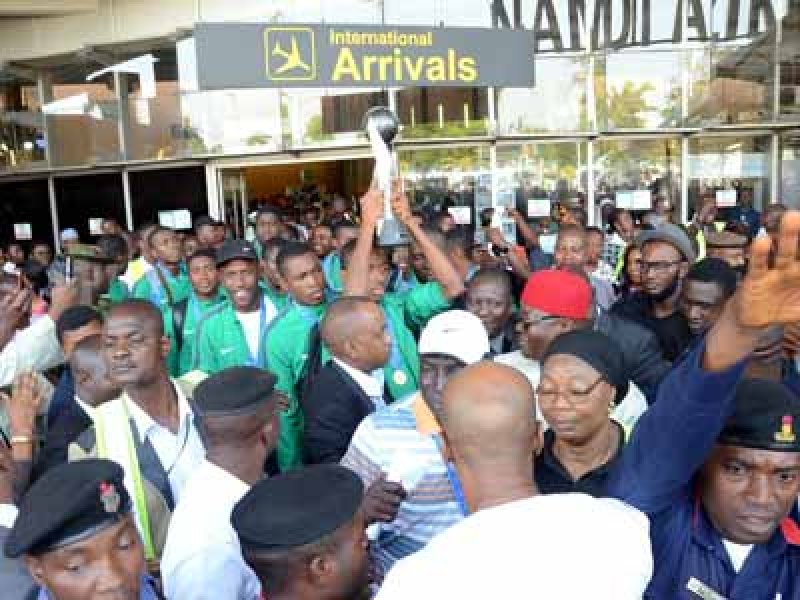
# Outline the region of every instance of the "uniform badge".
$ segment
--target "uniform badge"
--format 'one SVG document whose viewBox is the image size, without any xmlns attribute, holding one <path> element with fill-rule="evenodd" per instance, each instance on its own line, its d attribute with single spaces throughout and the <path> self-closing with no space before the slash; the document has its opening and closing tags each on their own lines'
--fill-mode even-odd
<svg viewBox="0 0 800 600">
<path fill-rule="evenodd" d="M 720 594 L 715 590 L 706 584 L 693 577 L 691 577 L 687 583 L 687 589 L 694 594 L 694 596 L 703 600 L 726 600 L 725 597 Z"/>
<path fill-rule="evenodd" d="M 785 415 L 782 419 L 781 430 L 775 433 L 774 437 L 776 441 L 786 443 L 792 443 L 796 441 L 796 435 L 793 429 L 793 417 L 790 415 Z"/>
<path fill-rule="evenodd" d="M 100 484 L 100 500 L 106 513 L 114 514 L 118 512 L 121 504 L 121 499 L 114 485 L 110 483 L 105 482 Z"/>
<path fill-rule="evenodd" d="M 408 378 L 404 371 L 399 370 L 395 370 L 393 374 L 393 380 L 395 384 L 400 386 L 404 385 L 408 382 Z"/>
</svg>

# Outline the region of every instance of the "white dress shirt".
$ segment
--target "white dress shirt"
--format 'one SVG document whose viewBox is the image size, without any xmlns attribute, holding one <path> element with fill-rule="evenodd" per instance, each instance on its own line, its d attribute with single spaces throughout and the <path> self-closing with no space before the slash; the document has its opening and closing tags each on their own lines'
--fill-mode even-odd
<svg viewBox="0 0 800 600">
<path fill-rule="evenodd" d="M 526 600 L 533 598 L 568 600 L 640 600 L 651 577 L 653 565 L 650 547 L 648 519 L 644 514 L 616 500 L 593 498 L 584 494 L 553 494 L 524 499 L 477 512 L 439 534 L 426 547 L 394 564 L 375 600 L 400 600 L 436 598 Z"/>
<path fill-rule="evenodd" d="M 63 363 L 64 357 L 56 335 L 56 329 L 55 324 L 49 315 L 44 315 L 34 321 L 26 328 L 16 332 L 14 336 L 0 352 L 0 387 L 4 387 L 12 384 L 15 376 L 21 373 L 33 371 L 42 372 Z"/>
<path fill-rule="evenodd" d="M 243 560 L 237 536 L 230 523 L 230 515 L 234 506 L 248 491 L 248 485 L 205 459 L 185 487 L 184 497 L 173 512 L 161 563 L 161 570 L 167 598 L 194 600 L 258 600 L 261 586 L 256 576 Z"/>
<path fill-rule="evenodd" d="M 386 406 L 384 395 L 384 375 L 382 369 L 378 369 L 370 374 L 364 372 L 354 368 L 333 356 L 333 361 L 342 369 L 357 383 L 364 393 L 372 399 L 376 409 L 382 408 Z"/>
<path fill-rule="evenodd" d="M 633 382 L 629 382 L 629 391 L 621 403 L 617 405 L 611 414 L 611 418 L 621 425 L 627 432 L 631 431 L 641 415 L 647 410 L 648 406 L 645 396 Z M 541 366 L 538 361 L 525 357 L 520 350 L 495 357 L 495 361 L 514 368 L 526 376 L 534 390 L 539 386 L 541 374 Z M 537 403 L 537 416 L 546 428 L 548 426 L 543 417 Z"/>
<path fill-rule="evenodd" d="M 179 427 L 177 435 L 156 422 L 134 402 L 128 399 L 127 404 L 130 416 L 134 422 L 142 444 L 149 440 L 162 466 L 167 474 L 175 505 L 179 503 L 184 489 L 189 479 L 205 457 L 205 447 L 194 425 L 193 415 L 188 402 L 179 385 L 172 383 L 177 395 L 179 412 Z"/>
</svg>

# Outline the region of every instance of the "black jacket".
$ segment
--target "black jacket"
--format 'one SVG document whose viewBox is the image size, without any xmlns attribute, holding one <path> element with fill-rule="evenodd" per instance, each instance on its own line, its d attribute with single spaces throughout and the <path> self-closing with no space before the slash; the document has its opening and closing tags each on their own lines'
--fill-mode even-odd
<svg viewBox="0 0 800 600">
<path fill-rule="evenodd" d="M 594 321 L 593 329 L 610 337 L 618 346 L 622 353 L 622 357 L 630 378 L 646 396 L 649 402 L 654 401 L 658 385 L 671 368 L 671 364 L 664 359 L 658 339 L 651 331 L 636 323 L 618 315 L 605 311 L 601 311 Z"/>
<path fill-rule="evenodd" d="M 45 443 L 38 456 L 33 469 L 32 483 L 51 468 L 67 462 L 69 445 L 77 440 L 83 432 L 90 428 L 93 424 L 91 419 L 72 397 L 59 412 L 50 426 L 45 437 Z"/>
<path fill-rule="evenodd" d="M 676 361 L 688 348 L 692 340 L 692 336 L 685 317 L 677 310 L 667 318 L 656 318 L 653 313 L 653 304 L 644 294 L 637 293 L 622 301 L 615 303 L 611 310 L 613 314 L 630 320 L 649 330 L 655 335 L 661 349 L 663 357 L 670 362 Z"/>
<path fill-rule="evenodd" d="M 304 447 L 307 464 L 330 463 L 338 463 L 347 451 L 351 439 L 357 427 L 364 418 L 375 410 L 375 405 L 354 379 L 335 363 L 331 360 L 317 375 L 302 405 L 304 413 Z"/>
</svg>

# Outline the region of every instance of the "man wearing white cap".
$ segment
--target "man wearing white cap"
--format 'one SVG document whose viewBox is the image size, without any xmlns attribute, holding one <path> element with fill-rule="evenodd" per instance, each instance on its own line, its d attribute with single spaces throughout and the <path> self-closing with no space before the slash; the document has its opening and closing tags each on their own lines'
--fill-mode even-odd
<svg viewBox="0 0 800 600">
<path fill-rule="evenodd" d="M 358 427 L 342 463 L 361 477 L 367 489 L 364 504 L 367 521 L 373 524 L 368 531 L 373 539 L 370 549 L 372 563 L 379 582 L 396 561 L 419 550 L 435 535 L 463 519 L 467 511 L 452 466 L 445 464 L 440 451 L 441 439 L 442 391 L 449 378 L 464 367 L 481 361 L 491 351 L 488 336 L 481 320 L 467 311 L 451 310 L 431 319 L 421 335 L 418 347 L 421 361 L 420 392 L 368 416 Z"/>
</svg>

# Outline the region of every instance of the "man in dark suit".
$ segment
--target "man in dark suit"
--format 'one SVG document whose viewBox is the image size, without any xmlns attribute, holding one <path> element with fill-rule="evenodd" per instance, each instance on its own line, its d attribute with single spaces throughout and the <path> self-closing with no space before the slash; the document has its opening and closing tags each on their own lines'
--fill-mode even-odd
<svg viewBox="0 0 800 600">
<path fill-rule="evenodd" d="M 77 440 L 79 436 L 93 424 L 91 416 L 92 409 L 118 397 L 122 389 L 110 379 L 107 363 L 104 359 L 102 336 L 98 334 L 87 337 L 77 344 L 70 355 L 69 364 L 75 383 L 75 400 L 68 403 L 58 415 L 48 430 L 44 445 L 35 464 L 33 478 L 35 480 L 50 468 L 67 461 L 67 450 L 70 444 Z"/>
<path fill-rule="evenodd" d="M 330 306 L 320 326 L 321 338 L 332 354 L 332 359 L 316 376 L 303 403 L 305 418 L 304 432 L 306 460 L 309 464 L 338 462 L 347 450 L 351 438 L 361 420 L 376 409 L 386 405 L 383 368 L 392 356 L 392 341 L 383 312 L 377 304 L 365 297 L 343 297 Z"/>
</svg>

